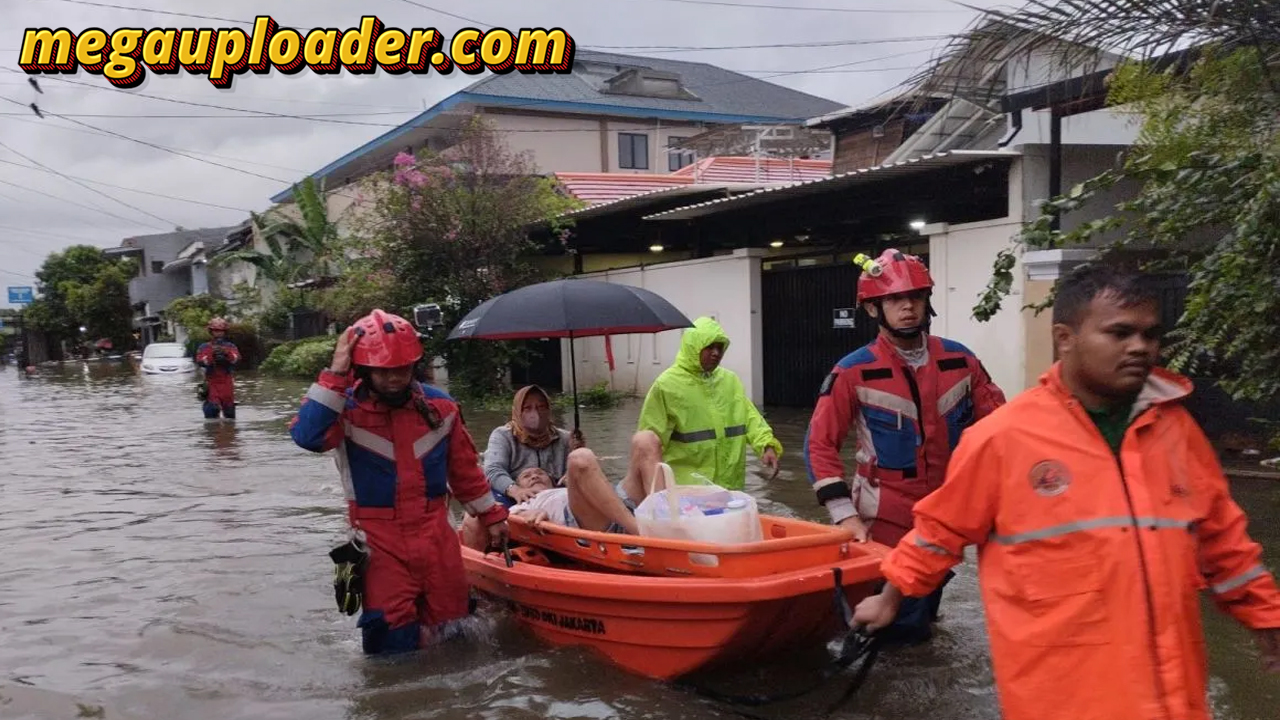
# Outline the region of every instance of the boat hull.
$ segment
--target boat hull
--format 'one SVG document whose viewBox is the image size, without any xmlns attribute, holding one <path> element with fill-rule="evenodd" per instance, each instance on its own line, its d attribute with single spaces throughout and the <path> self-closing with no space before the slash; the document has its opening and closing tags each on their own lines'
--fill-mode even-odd
<svg viewBox="0 0 1280 720">
<path fill-rule="evenodd" d="M 825 642 L 841 629 L 834 602 L 835 568 L 840 568 L 846 598 L 852 604 L 871 593 L 880 579 L 881 547 L 863 545 L 857 556 L 833 565 L 811 567 L 757 578 L 680 578 L 658 577 L 549 566 L 540 550 L 520 547 L 514 567 L 507 568 L 502 556 L 463 548 L 464 563 L 472 585 L 483 593 L 509 602 L 515 616 L 543 641 L 556 646 L 583 646 L 591 648 L 625 670 L 655 679 L 672 679 L 706 669 L 756 661 L 789 649 Z"/>
</svg>

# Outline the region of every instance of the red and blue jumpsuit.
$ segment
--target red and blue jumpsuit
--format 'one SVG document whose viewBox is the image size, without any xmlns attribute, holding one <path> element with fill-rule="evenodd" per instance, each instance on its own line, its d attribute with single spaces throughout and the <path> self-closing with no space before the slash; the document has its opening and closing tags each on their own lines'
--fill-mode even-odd
<svg viewBox="0 0 1280 720">
<path fill-rule="evenodd" d="M 478 455 L 455 400 L 438 388 L 415 382 L 413 401 L 397 408 L 377 402 L 374 395 L 355 392 L 360 384 L 348 388 L 348 377 L 324 370 L 309 390 L 289 430 L 298 446 L 314 452 L 336 451 L 336 462 L 343 481 L 352 529 L 371 554 L 364 581 L 363 611 L 359 619 L 365 653 L 374 654 L 417 650 L 422 628 L 435 628 L 469 614 L 469 592 L 457 534 L 448 520 L 450 492 L 487 526 L 506 519 L 507 511 L 495 501 L 478 461 Z"/>
<path fill-rule="evenodd" d="M 942 485 L 950 457 L 963 430 L 1005 403 L 1004 393 L 994 384 L 976 356 L 961 343 L 927 335 L 927 363 L 911 369 L 888 338 L 883 336 L 840 360 L 823 383 L 805 440 L 805 458 L 810 481 L 820 503 L 827 507 L 835 523 L 855 514 L 868 524 L 871 540 L 893 547 L 912 528 L 914 504 Z M 920 604 L 907 597 L 895 625 L 913 639 L 926 639 L 941 598 L 942 587 Z M 849 482 L 840 452 L 851 429 L 855 434 L 855 473 Z"/>
<path fill-rule="evenodd" d="M 204 368 L 208 394 L 203 404 L 203 412 L 206 419 L 217 418 L 220 411 L 226 419 L 234 419 L 236 415 L 236 407 L 234 391 L 234 368 L 239 362 L 241 357 L 237 347 L 226 338 L 218 338 L 199 345 L 195 357 L 196 364 Z"/>
</svg>

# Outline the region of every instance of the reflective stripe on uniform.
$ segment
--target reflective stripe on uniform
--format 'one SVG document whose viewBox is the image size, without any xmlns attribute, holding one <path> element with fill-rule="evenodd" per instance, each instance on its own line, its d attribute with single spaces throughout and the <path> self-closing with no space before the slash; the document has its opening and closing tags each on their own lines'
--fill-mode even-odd
<svg viewBox="0 0 1280 720">
<path fill-rule="evenodd" d="M 425 434 L 413 443 L 414 458 L 420 459 L 435 448 L 441 441 L 448 436 L 454 424 L 457 414 L 451 414 L 441 425 L 440 427 Z"/>
<path fill-rule="evenodd" d="M 917 535 L 914 542 L 916 546 L 938 555 L 952 556 L 954 555 L 945 548 L 927 541 Z"/>
<path fill-rule="evenodd" d="M 971 387 L 971 377 L 966 377 L 939 397 L 937 405 L 939 415 L 944 416 L 957 406 L 959 402 L 970 393 Z"/>
<path fill-rule="evenodd" d="M 465 509 L 473 516 L 478 516 L 491 509 L 495 506 L 496 501 L 492 493 L 486 493 L 473 500 L 463 503 Z"/>
<path fill-rule="evenodd" d="M 390 461 L 395 461 L 395 450 L 392 441 L 369 431 L 352 425 L 349 421 L 343 421 L 345 436 L 353 443 Z"/>
<path fill-rule="evenodd" d="M 716 433 L 714 429 L 709 429 L 685 433 L 674 430 L 671 434 L 670 439 L 676 442 L 691 443 L 717 439 Z"/>
<path fill-rule="evenodd" d="M 888 392 L 859 385 L 856 389 L 857 398 L 860 404 L 883 409 L 913 419 L 918 419 L 918 414 L 913 400 Z"/>
<path fill-rule="evenodd" d="M 346 399 L 344 395 L 324 387 L 316 383 L 313 383 L 306 394 L 306 398 L 317 402 L 331 410 L 340 413 L 345 409 Z"/>
<path fill-rule="evenodd" d="M 1135 523 L 1140 527 L 1154 529 L 1177 529 L 1190 532 L 1195 524 L 1189 521 L 1170 518 L 1119 516 L 1111 516 L 1067 523 L 1016 534 L 1006 535 L 991 534 L 990 539 L 1002 545 L 1012 545 L 1043 540 L 1079 532 L 1105 528 L 1133 527 Z"/>
<path fill-rule="evenodd" d="M 1216 594 L 1224 594 L 1241 587 L 1253 580 L 1264 575 L 1266 571 L 1264 567 L 1260 565 L 1256 565 L 1241 574 L 1229 579 L 1211 586 L 1211 591 Z"/>
<path fill-rule="evenodd" d="M 745 425 L 737 425 L 724 428 L 724 437 L 727 438 L 746 435 L 747 429 Z"/>
</svg>

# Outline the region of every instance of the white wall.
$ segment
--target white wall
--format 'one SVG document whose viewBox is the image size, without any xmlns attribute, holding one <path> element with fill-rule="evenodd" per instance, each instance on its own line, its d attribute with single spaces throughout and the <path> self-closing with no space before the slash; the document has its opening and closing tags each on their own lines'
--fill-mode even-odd
<svg viewBox="0 0 1280 720">
<path fill-rule="evenodd" d="M 739 375 L 751 400 L 757 404 L 763 403 L 763 354 L 760 303 L 760 250 L 741 249 L 731 255 L 585 274 L 580 277 L 645 288 L 665 298 L 691 320 L 704 315 L 714 317 L 723 327 L 730 340 L 730 347 L 721 364 Z M 579 391 L 601 382 L 610 382 L 614 390 L 634 392 L 643 396 L 659 374 L 674 362 L 683 332 L 673 330 L 654 335 L 622 335 L 611 338 L 616 370 L 610 377 L 603 336 L 574 340 Z M 568 341 L 564 341 L 562 353 L 564 387 L 569 387 L 571 371 Z"/>
<path fill-rule="evenodd" d="M 930 243 L 930 270 L 935 282 L 933 304 L 938 316 L 933 319 L 932 333 L 964 344 L 977 355 L 996 383 L 1010 398 L 1025 389 L 1025 329 L 1021 308 L 1024 304 L 1024 274 L 1020 262 L 1014 267 L 1012 292 L 1005 300 L 999 313 L 983 324 L 972 318 L 972 311 L 992 274 L 992 265 L 997 253 L 1010 246 L 1010 240 L 1020 229 L 1020 222 L 1013 217 L 999 220 L 949 226 L 942 224 L 925 227 Z"/>
</svg>

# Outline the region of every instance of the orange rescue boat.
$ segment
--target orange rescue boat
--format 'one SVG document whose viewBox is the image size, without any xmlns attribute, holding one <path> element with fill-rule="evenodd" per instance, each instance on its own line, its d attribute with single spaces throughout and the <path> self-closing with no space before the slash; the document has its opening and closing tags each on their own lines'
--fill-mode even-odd
<svg viewBox="0 0 1280 720">
<path fill-rule="evenodd" d="M 670 680 L 704 669 L 757 661 L 794 647 L 825 642 L 842 629 L 835 603 L 837 580 L 851 606 L 871 593 L 882 578 L 879 568 L 888 548 L 874 544 L 841 543 L 819 550 L 794 541 L 773 552 L 768 543 L 781 541 L 773 527 L 802 532 L 813 524 L 762 515 L 766 541 L 741 545 L 716 545 L 554 528 L 561 541 L 568 536 L 567 554 L 528 545 L 511 548 L 514 564 L 508 567 L 502 554 L 486 554 L 463 547 L 463 559 L 471 584 L 483 593 L 509 602 L 516 617 L 545 642 L 557 646 L 588 646 L 625 670 L 656 679 Z M 609 563 L 607 543 L 646 548 L 645 557 L 659 560 L 649 571 L 668 575 L 677 565 L 730 569 L 728 577 L 643 575 L 644 569 Z M 579 540 L 606 544 L 606 560 L 573 557 Z M 697 556 L 712 554 L 730 561 L 710 566 L 700 563 Z M 757 573 L 750 573 L 753 553 L 761 558 Z M 791 567 L 784 567 L 786 554 L 791 553 Z"/>
</svg>

